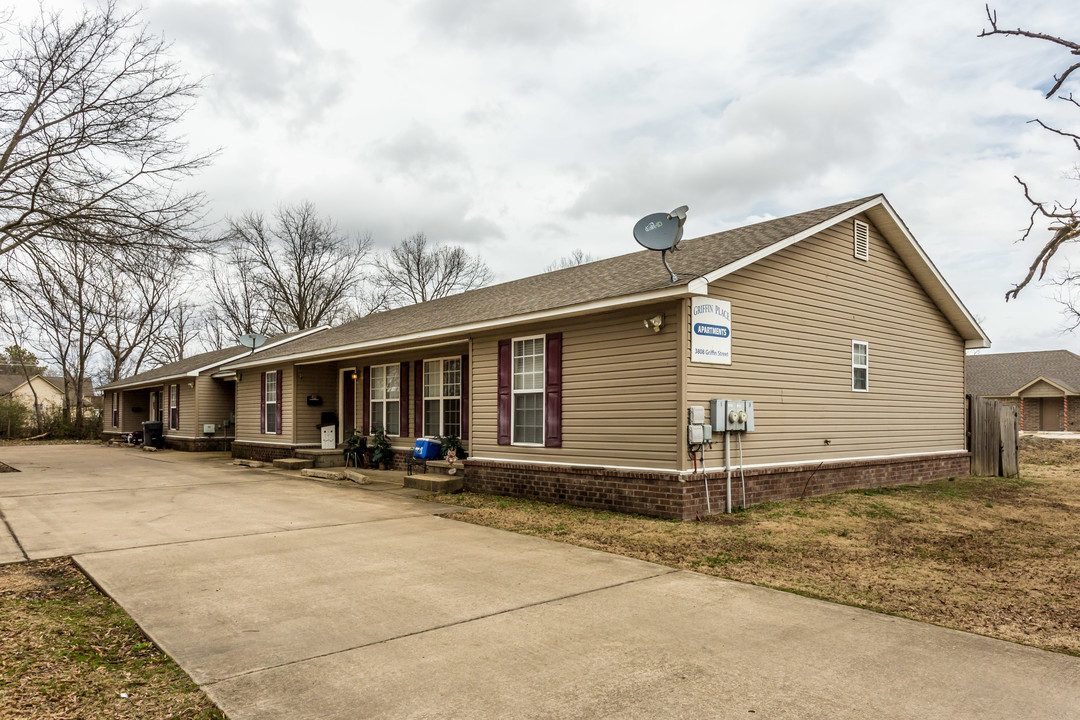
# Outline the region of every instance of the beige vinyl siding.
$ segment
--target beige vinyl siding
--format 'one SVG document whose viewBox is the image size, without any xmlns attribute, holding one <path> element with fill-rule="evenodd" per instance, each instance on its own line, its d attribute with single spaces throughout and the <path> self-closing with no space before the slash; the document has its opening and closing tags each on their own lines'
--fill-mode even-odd
<svg viewBox="0 0 1080 720">
<path fill-rule="evenodd" d="M 321 444 L 321 432 L 319 426 L 322 412 L 337 412 L 339 391 L 336 364 L 320 364 L 318 365 L 300 365 L 296 367 L 296 394 L 295 398 L 296 416 L 296 434 L 295 441 L 300 444 Z M 321 396 L 323 402 L 321 406 L 307 405 L 307 398 L 310 394 Z"/>
<path fill-rule="evenodd" d="M 148 420 L 150 403 L 149 397 L 150 389 L 137 389 L 135 390 L 123 390 L 121 395 L 120 416 L 120 431 L 127 433 L 142 430 L 142 422 Z"/>
<path fill-rule="evenodd" d="M 235 409 L 235 383 L 212 378 L 208 375 L 202 375 L 196 381 L 197 408 L 198 412 L 196 434 L 202 436 L 202 426 L 206 423 L 213 423 L 217 428 L 216 436 L 232 437 L 234 428 L 232 426 L 225 428 L 224 423 L 232 417 Z"/>
<path fill-rule="evenodd" d="M 194 387 L 189 387 L 189 383 L 193 383 L 194 378 L 171 381 L 166 381 L 162 388 L 162 404 L 163 434 L 189 438 L 196 436 L 198 410 L 196 402 L 196 391 Z M 169 388 L 174 385 L 179 386 L 179 428 L 171 430 L 169 424 Z"/>
<path fill-rule="evenodd" d="M 1062 390 L 1047 382 L 1040 380 L 1030 386 L 1019 393 L 1020 397 L 1062 397 L 1064 394 Z"/>
<path fill-rule="evenodd" d="M 676 467 L 678 448 L 678 321 L 681 303 L 674 302 L 534 325 L 475 337 L 473 341 L 472 373 L 472 452 L 474 456 L 499 459 L 671 469 Z M 553 332 L 563 333 L 562 398 L 562 448 L 497 445 L 497 356 L 499 339 L 540 335 Z M 644 320 L 660 312 L 666 313 L 668 323 L 659 334 L 644 328 Z"/>
<path fill-rule="evenodd" d="M 869 261 L 852 257 L 852 220 L 847 220 L 712 284 L 709 295 L 732 302 L 732 365 L 687 364 L 687 402 L 707 406 L 711 398 L 754 400 L 756 431 L 743 436 L 744 463 L 750 465 L 958 450 L 964 450 L 964 342 L 871 223 Z M 869 392 L 851 390 L 851 352 L 853 339 L 869 344 Z M 722 459 L 722 442 L 717 442 L 705 458 L 714 468 Z"/>
<path fill-rule="evenodd" d="M 243 369 L 237 382 L 236 401 L 236 441 L 243 441 L 292 444 L 294 442 L 293 433 L 293 365 L 283 367 L 267 366 Z M 261 391 L 261 375 L 265 372 L 272 372 L 282 370 L 282 426 L 280 434 L 260 433 Z"/>
</svg>

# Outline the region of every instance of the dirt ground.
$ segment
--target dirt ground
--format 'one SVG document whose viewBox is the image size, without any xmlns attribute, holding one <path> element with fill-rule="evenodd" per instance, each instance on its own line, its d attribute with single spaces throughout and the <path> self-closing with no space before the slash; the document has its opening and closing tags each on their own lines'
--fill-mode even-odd
<svg viewBox="0 0 1080 720">
<path fill-rule="evenodd" d="M 449 516 L 457 520 L 502 528 L 746 582 L 768 586 L 1080 656 L 1080 442 L 1024 437 L 1021 444 L 1022 478 L 954 478 L 924 485 L 861 491 L 761 505 L 727 516 L 717 516 L 698 523 L 683 523 L 488 495 L 439 496 L 439 500 L 475 509 Z"/>
<path fill-rule="evenodd" d="M 135 623 L 111 600 L 101 595 L 67 558 L 0 565 L 0 717 L 24 720 L 117 718 L 126 719 L 225 720 L 224 716 L 180 668 L 147 639 Z"/>
</svg>

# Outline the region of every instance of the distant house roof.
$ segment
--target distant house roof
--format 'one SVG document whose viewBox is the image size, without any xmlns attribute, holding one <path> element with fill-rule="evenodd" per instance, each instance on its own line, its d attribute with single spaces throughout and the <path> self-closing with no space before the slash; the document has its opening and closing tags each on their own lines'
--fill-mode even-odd
<svg viewBox="0 0 1080 720">
<path fill-rule="evenodd" d="M 0 376 L 0 396 L 9 394 L 27 382 L 24 374 L 5 374 Z M 64 392 L 64 376 L 47 376 L 34 373 L 31 378 L 39 377 L 56 389 L 59 394 Z M 95 391 L 91 378 L 83 378 L 83 397 L 93 396 Z M 69 404 L 75 404 L 74 390 L 69 393 Z M 84 401 L 83 405 L 90 405 Z"/>
<path fill-rule="evenodd" d="M 324 356 L 386 344 L 522 322 L 556 314 L 592 311 L 614 306 L 705 293 L 709 283 L 849 217 L 866 211 L 971 347 L 989 347 L 989 340 L 914 240 L 882 194 L 683 241 L 668 259 L 679 279 L 672 283 L 656 252 L 645 250 L 529 277 L 366 316 L 311 337 L 295 340 L 254 356 L 225 364 L 226 369 L 261 365 L 270 360 L 290 360 Z"/>
<path fill-rule="evenodd" d="M 1065 350 L 970 355 L 966 359 L 966 381 L 968 394 L 983 396 L 1008 396 L 1016 393 L 1040 379 L 1047 380 L 1072 395 L 1080 391 L 1080 356 Z"/>
<path fill-rule="evenodd" d="M 240 345 L 195 355 L 101 386 L 98 390 L 113 390 L 194 375 L 206 370 L 215 368 L 231 360 L 237 360 L 252 353 L 251 349 Z M 279 335 L 270 338 L 259 352 L 272 348 L 279 344 L 327 330 L 327 326 L 318 327 Z"/>
</svg>

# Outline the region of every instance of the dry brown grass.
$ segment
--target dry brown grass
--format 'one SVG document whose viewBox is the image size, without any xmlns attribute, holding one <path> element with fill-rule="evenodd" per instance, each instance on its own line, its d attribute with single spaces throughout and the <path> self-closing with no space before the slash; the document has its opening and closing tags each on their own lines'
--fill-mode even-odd
<svg viewBox="0 0 1080 720">
<path fill-rule="evenodd" d="M 495 496 L 465 494 L 438 499 L 474 509 L 448 516 L 455 519 L 515 531 L 741 581 L 773 587 L 1072 654 L 1080 654 L 1080 443 L 1024 438 L 1022 479 L 966 478 L 943 480 L 926 485 L 862 491 L 756 506 L 729 516 L 718 516 L 699 523 L 682 523 Z"/>
<path fill-rule="evenodd" d="M 0 718 L 19 718 L 23 720 L 112 718 L 129 719 L 225 720 L 225 716 L 171 660 L 146 638 L 136 624 L 111 600 L 101 595 L 67 558 L 0 566 Z"/>
</svg>

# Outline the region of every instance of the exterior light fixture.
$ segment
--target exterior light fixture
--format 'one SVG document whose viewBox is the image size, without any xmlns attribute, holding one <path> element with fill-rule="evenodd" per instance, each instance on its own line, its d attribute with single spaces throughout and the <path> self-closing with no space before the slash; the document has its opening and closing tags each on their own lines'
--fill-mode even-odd
<svg viewBox="0 0 1080 720">
<path fill-rule="evenodd" d="M 666 318 L 664 313 L 660 313 L 650 318 L 649 318 L 644 321 L 644 326 L 656 333 L 659 333 L 664 326 Z"/>
</svg>

